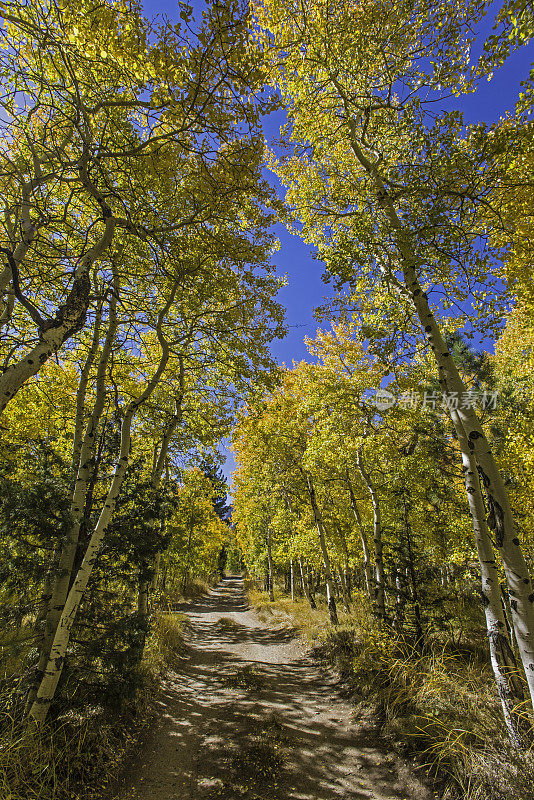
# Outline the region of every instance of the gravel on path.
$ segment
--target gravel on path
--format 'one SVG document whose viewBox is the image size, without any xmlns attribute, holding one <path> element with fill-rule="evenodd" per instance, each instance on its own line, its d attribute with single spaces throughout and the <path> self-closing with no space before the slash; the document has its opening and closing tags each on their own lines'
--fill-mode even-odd
<svg viewBox="0 0 534 800">
<path fill-rule="evenodd" d="M 433 795 L 418 779 L 409 764 L 384 746 L 369 724 L 359 718 L 350 703 L 341 697 L 337 680 L 305 651 L 304 645 L 287 626 L 265 624 L 247 604 L 241 577 L 228 577 L 206 597 L 183 608 L 192 623 L 187 634 L 187 651 L 178 671 L 168 673 L 157 701 L 160 714 L 116 800 L 431 800 Z"/>
</svg>

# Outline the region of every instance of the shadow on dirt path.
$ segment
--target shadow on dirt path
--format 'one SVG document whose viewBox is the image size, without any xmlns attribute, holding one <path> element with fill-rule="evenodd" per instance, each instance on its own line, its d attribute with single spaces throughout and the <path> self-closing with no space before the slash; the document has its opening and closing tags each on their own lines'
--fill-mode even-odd
<svg viewBox="0 0 534 800">
<path fill-rule="evenodd" d="M 150 734 L 136 767 L 117 800 L 341 800 L 429 800 L 433 796 L 416 778 L 405 761 L 382 747 L 370 728 L 356 718 L 352 706 L 340 697 L 333 678 L 304 652 L 302 644 L 289 629 L 268 627 L 247 605 L 241 577 L 228 577 L 206 598 L 178 609 L 187 613 L 191 621 L 187 654 L 178 671 L 168 674 L 157 702 L 162 715 Z"/>
</svg>

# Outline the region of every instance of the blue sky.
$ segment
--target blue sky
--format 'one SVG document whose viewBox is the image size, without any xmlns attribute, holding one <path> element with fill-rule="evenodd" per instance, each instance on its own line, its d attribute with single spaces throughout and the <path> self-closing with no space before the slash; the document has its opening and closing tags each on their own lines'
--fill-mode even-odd
<svg viewBox="0 0 534 800">
<path fill-rule="evenodd" d="M 281 225 L 276 230 L 282 246 L 273 258 L 280 275 L 287 275 L 288 285 L 280 292 L 279 301 L 286 307 L 289 332 L 284 340 L 274 343 L 272 347 L 273 355 L 281 362 L 291 365 L 293 360 L 302 360 L 307 354 L 303 336 L 314 336 L 317 326 L 314 316 L 314 309 L 323 302 L 324 298 L 331 295 L 331 289 L 321 281 L 322 270 L 320 263 L 312 259 L 309 246 L 305 244 L 297 237 L 289 234 Z M 520 88 L 520 82 L 528 76 L 533 57 L 531 48 L 527 46 L 515 53 L 501 70 L 497 71 L 491 81 L 482 83 L 475 94 L 466 96 L 458 105 L 464 113 L 466 123 L 479 122 L 494 123 L 509 110 L 513 110 Z M 144 0 L 143 5 L 146 16 L 150 18 L 162 13 L 172 20 L 179 19 L 179 5 L 173 0 Z M 268 141 L 278 135 L 283 113 L 277 112 L 264 120 L 264 129 Z M 222 451 L 228 458 L 222 470 L 229 479 L 235 465 L 230 451 L 223 445 Z M 203 0 L 189 0 L 197 17 L 205 6 Z M 492 15 L 487 16 L 488 22 L 480 32 L 480 43 L 490 31 Z M 272 173 L 268 173 L 269 180 L 277 187 L 278 182 Z M 473 58 L 479 54 L 475 50 Z M 495 3 L 495 9 L 501 4 Z"/>
</svg>

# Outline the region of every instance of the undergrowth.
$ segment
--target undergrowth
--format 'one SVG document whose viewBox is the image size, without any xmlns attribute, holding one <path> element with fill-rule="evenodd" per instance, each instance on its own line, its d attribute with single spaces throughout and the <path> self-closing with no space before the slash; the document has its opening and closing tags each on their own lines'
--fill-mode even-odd
<svg viewBox="0 0 534 800">
<path fill-rule="evenodd" d="M 185 615 L 161 613 L 156 615 L 136 681 L 136 694 L 119 712 L 99 706 L 90 708 L 82 715 L 68 711 L 39 729 L 23 719 L 22 696 L 17 696 L 17 686 L 12 683 L 4 688 L 0 710 L 0 797 L 4 800 L 91 800 L 104 797 L 115 782 L 122 763 L 131 751 L 151 717 L 150 699 L 164 670 L 173 665 L 184 649 L 183 635 L 186 619 Z"/>
<path fill-rule="evenodd" d="M 213 586 L 214 582 L 208 582 L 195 578 L 189 580 L 186 589 L 182 588 L 179 592 L 174 591 L 172 595 L 168 594 L 164 592 L 158 595 L 157 599 L 157 603 L 160 608 L 165 609 L 172 612 L 178 605 L 195 600 L 207 594 Z"/>
<path fill-rule="evenodd" d="M 283 596 L 270 603 L 267 594 L 250 587 L 249 598 L 261 616 L 293 625 L 323 659 L 335 667 L 351 688 L 354 700 L 363 706 L 374 708 L 383 733 L 396 748 L 416 756 L 433 779 L 442 800 L 534 800 L 534 752 L 520 753 L 511 746 L 504 724 L 483 637 L 465 635 L 460 643 L 452 637 L 435 634 L 429 637 L 421 652 L 410 638 L 387 626 L 381 627 L 371 614 L 365 597 L 356 594 L 350 615 L 341 614 L 339 626 L 329 626 L 324 602 L 314 611 L 304 599 L 292 600 Z"/>
<path fill-rule="evenodd" d="M 258 691 L 262 689 L 264 685 L 264 679 L 253 669 L 252 665 L 248 664 L 241 668 L 240 668 L 234 673 L 228 676 L 225 682 L 228 687 L 235 688 L 239 688 L 251 691 Z"/>
<path fill-rule="evenodd" d="M 287 757 L 292 745 L 292 739 L 289 729 L 275 715 L 259 723 L 256 732 L 248 735 L 242 740 L 235 751 L 226 759 L 224 779 L 217 781 L 205 800 L 265 800 L 266 795 L 271 796 L 272 789 L 279 788 L 284 779 L 284 774 Z"/>
</svg>

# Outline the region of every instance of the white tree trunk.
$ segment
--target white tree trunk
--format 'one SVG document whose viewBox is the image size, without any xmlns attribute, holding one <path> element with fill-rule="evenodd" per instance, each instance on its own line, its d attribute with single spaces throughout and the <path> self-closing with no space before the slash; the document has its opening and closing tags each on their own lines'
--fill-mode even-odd
<svg viewBox="0 0 534 800">
<path fill-rule="evenodd" d="M 382 531 L 380 501 L 374 485 L 364 466 L 362 454 L 358 452 L 356 461 L 358 469 L 367 487 L 372 502 L 373 512 L 373 539 L 374 543 L 376 575 L 374 583 L 374 590 L 373 595 L 377 616 L 381 619 L 385 619 L 385 578 L 383 562 L 383 554 Z"/>
<path fill-rule="evenodd" d="M 55 693 L 62 671 L 71 631 L 80 604 L 84 594 L 98 554 L 128 467 L 128 456 L 130 445 L 130 432 L 134 409 L 124 417 L 121 433 L 121 448 L 112 483 L 105 500 L 104 506 L 92 535 L 76 578 L 66 600 L 56 632 L 47 665 L 34 702 L 29 713 L 36 722 L 44 722 Z"/>
<path fill-rule="evenodd" d="M 274 602 L 274 574 L 272 556 L 271 535 L 271 531 L 269 526 L 267 532 L 267 548 L 268 570 L 268 586 L 269 598 L 270 602 Z"/>
<path fill-rule="evenodd" d="M 506 724 L 512 741 L 518 747 L 524 746 L 527 727 L 523 716 L 524 706 L 524 695 L 517 673 L 517 666 L 508 635 L 495 556 L 487 524 L 481 488 L 475 460 L 468 444 L 468 439 L 458 414 L 453 411 L 452 417 L 461 451 L 463 469 L 470 514 L 473 525 L 481 574 L 481 592 L 488 636 L 491 662 Z"/>
<path fill-rule="evenodd" d="M 310 589 L 309 585 L 302 562 L 302 558 L 300 556 L 298 560 L 300 570 L 303 592 L 312 609 L 316 609 L 316 605 L 313 593 Z"/>
<path fill-rule="evenodd" d="M 365 578 L 366 591 L 370 601 L 373 601 L 373 587 L 372 568 L 367 537 L 362 521 L 360 512 L 358 508 L 350 479 L 348 477 L 348 483 L 350 499 L 350 506 L 359 529 L 361 542 L 362 546 L 364 574 Z"/>
<path fill-rule="evenodd" d="M 159 313 L 155 331 L 161 348 L 161 357 L 157 368 L 139 397 L 130 403 L 125 413 L 122 424 L 120 450 L 110 488 L 105 499 L 103 507 L 74 582 L 69 592 L 58 624 L 47 665 L 35 699 L 28 713 L 38 723 L 44 722 L 53 699 L 63 668 L 65 657 L 69 643 L 71 630 L 86 589 L 107 528 L 111 519 L 115 504 L 127 471 L 130 446 L 132 421 L 139 406 L 148 399 L 159 382 L 169 360 L 170 348 L 162 333 L 163 322 L 174 301 L 178 284 L 176 283 L 171 291 L 166 303 Z"/>
<path fill-rule="evenodd" d="M 112 242 L 116 223 L 115 218 L 111 216 L 106 219 L 104 235 L 86 254 L 81 260 L 76 270 L 73 285 L 64 304 L 58 310 L 54 319 L 45 321 L 39 330 L 39 340 L 29 353 L 16 363 L 9 366 L 4 373 L 0 375 L 0 414 L 30 377 L 36 374 L 50 357 L 57 352 L 65 341 L 82 328 L 85 323 L 90 291 L 90 268 L 95 261 L 100 258 Z"/>
<path fill-rule="evenodd" d="M 475 459 L 481 475 L 490 511 L 488 519 L 503 563 L 511 605 L 514 630 L 532 701 L 534 704 L 534 593 L 532 583 L 516 530 L 507 492 L 482 427 L 474 410 L 460 407 L 457 412 L 467 437 L 468 448 Z M 466 390 L 427 302 L 426 296 L 421 291 L 415 276 L 415 271 L 411 268 L 405 271 L 410 279 L 413 298 L 421 320 L 426 323 L 425 330 L 429 337 L 439 370 L 440 383 L 445 391 L 456 392 L 460 398 Z"/>
<path fill-rule="evenodd" d="M 495 541 L 503 562 L 511 605 L 514 630 L 530 693 L 531 700 L 534 705 L 534 590 L 526 562 L 521 549 L 506 488 L 479 419 L 473 408 L 460 406 L 458 413 L 480 472 L 490 511 L 488 521 L 494 533 Z M 345 106 L 350 145 L 355 157 L 374 182 L 375 195 L 395 237 L 404 283 L 399 287 L 402 294 L 413 303 L 425 336 L 432 350 L 438 370 L 438 379 L 444 392 L 454 392 L 461 398 L 466 389 L 428 303 L 428 299 L 420 284 L 416 270 L 418 261 L 411 231 L 404 228 L 376 164 L 367 159 L 361 147 L 356 125 L 350 113 L 348 99 L 336 79 L 332 77 L 332 82 L 338 91 Z M 393 284 L 398 282 L 393 274 L 388 277 Z"/>
<path fill-rule="evenodd" d="M 322 520 L 316 500 L 314 485 L 309 475 L 306 475 L 311 505 L 318 534 L 325 572 L 325 576 L 327 595 L 327 600 L 330 622 L 336 626 L 338 623 L 337 611 L 335 597 L 335 587 L 332 575 L 331 565 L 327 547 L 325 534 Z"/>
<path fill-rule="evenodd" d="M 117 328 L 116 308 L 117 299 L 116 291 L 110 300 L 108 330 L 97 369 L 95 398 L 92 412 L 87 424 L 84 436 L 79 446 L 79 454 L 77 460 L 77 473 L 72 496 L 70 511 L 72 522 L 60 555 L 57 575 L 55 580 L 46 620 L 44 638 L 40 648 L 40 657 L 38 667 L 38 676 L 42 673 L 49 658 L 54 638 L 68 593 L 72 578 L 72 573 L 77 551 L 81 525 L 84 513 L 88 486 L 95 468 L 94 461 L 98 428 L 104 407 L 106 394 L 105 379 L 108 362 Z M 75 460 L 76 441 L 73 446 L 73 465 Z M 83 408 L 81 412 L 83 420 Z"/>
<path fill-rule="evenodd" d="M 341 565 L 339 565 L 338 570 L 342 592 L 344 610 L 346 613 L 350 613 L 350 599 L 344 571 Z"/>
</svg>

